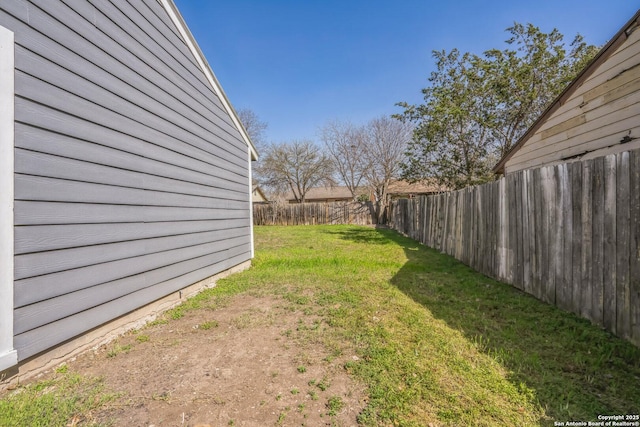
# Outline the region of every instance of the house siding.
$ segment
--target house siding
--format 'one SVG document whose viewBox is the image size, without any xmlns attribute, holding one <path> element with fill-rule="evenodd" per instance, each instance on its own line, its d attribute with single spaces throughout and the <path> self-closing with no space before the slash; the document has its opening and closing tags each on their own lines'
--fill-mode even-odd
<svg viewBox="0 0 640 427">
<path fill-rule="evenodd" d="M 587 159 L 614 153 L 640 148 L 640 128 L 637 118 L 640 114 L 640 31 L 636 30 L 629 35 L 628 39 L 605 61 L 584 82 L 543 124 L 505 164 L 505 173 L 547 165 L 551 165 L 578 158 Z M 632 142 L 620 143 L 625 136 L 633 138 Z"/>
<path fill-rule="evenodd" d="M 14 345 L 21 361 L 171 293 L 251 259 L 250 179 L 248 146 L 161 4 L 153 0 L 135 1 L 115 0 L 13 1 L 0 3 L 0 24 L 15 33 L 15 265 Z"/>
</svg>

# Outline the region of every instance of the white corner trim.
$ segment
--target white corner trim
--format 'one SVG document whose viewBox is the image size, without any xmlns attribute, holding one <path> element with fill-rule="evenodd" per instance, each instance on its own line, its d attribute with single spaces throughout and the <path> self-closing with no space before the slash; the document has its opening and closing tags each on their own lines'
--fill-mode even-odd
<svg viewBox="0 0 640 427">
<path fill-rule="evenodd" d="M 197 62 L 224 106 L 248 147 L 251 154 L 250 160 L 252 159 L 257 160 L 258 156 L 257 151 L 226 95 L 202 52 L 185 22 L 173 0 L 158 0 L 163 6 L 194 56 Z"/>
<path fill-rule="evenodd" d="M 254 221 L 253 214 L 254 216 L 253 205 L 253 189 L 252 168 L 251 157 L 251 153 L 248 149 L 247 157 L 248 155 L 249 169 L 249 197 L 250 215 L 249 219 L 250 225 L 250 236 L 251 256 L 252 260 L 255 256 L 254 243 L 254 227 L 253 225 Z"/>
<path fill-rule="evenodd" d="M 0 372 L 17 364 L 17 353 L 13 346 L 14 257 L 14 35 L 12 31 L 0 26 L 0 190 L 0 254 Z"/>
</svg>

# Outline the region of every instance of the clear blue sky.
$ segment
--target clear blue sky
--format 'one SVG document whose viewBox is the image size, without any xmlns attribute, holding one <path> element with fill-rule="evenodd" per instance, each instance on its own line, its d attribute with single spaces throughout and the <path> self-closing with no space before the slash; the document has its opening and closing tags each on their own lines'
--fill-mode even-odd
<svg viewBox="0 0 640 427">
<path fill-rule="evenodd" d="M 546 32 L 558 28 L 568 44 L 578 32 L 590 44 L 603 45 L 633 16 L 640 4 L 629 0 L 507 0 L 491 1 L 469 0 L 450 1 L 404 0 L 174 0 L 235 109 L 250 108 L 268 125 L 266 140 L 277 142 L 304 139 L 318 140 L 318 129 L 329 120 L 340 119 L 362 124 L 375 117 L 401 112 L 396 102 L 421 103 L 421 89 L 427 85 L 427 79 L 434 66 L 431 51 L 457 49 L 479 54 L 491 48 L 505 48 L 508 35 L 504 30 L 515 22 L 534 24 Z"/>
</svg>

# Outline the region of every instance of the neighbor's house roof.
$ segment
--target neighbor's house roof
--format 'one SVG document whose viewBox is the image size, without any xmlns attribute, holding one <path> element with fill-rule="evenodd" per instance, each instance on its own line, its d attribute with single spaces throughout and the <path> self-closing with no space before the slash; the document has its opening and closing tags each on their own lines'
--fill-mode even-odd
<svg viewBox="0 0 640 427">
<path fill-rule="evenodd" d="M 221 102 L 223 106 L 237 128 L 242 138 L 248 146 L 252 160 L 258 160 L 258 154 L 256 149 L 247 132 L 234 109 L 211 68 L 180 13 L 177 8 L 173 0 L 158 0 L 163 6 L 169 15 L 179 31 L 183 39 L 193 55 Z"/>
<path fill-rule="evenodd" d="M 401 180 L 395 180 L 390 183 L 387 194 L 391 196 L 396 195 L 421 194 L 428 194 L 439 193 L 447 189 L 428 180 L 411 183 Z M 309 202 L 318 201 L 323 201 L 352 200 L 353 198 L 348 188 L 344 186 L 336 186 L 332 187 L 316 187 L 309 189 L 305 197 L 305 201 Z M 368 188 L 363 187 L 356 190 L 356 195 L 363 194 L 369 195 L 371 192 Z M 293 192 L 289 191 L 285 196 L 286 200 L 292 202 L 296 201 Z"/>
<path fill-rule="evenodd" d="M 258 185 L 254 185 L 253 188 L 252 193 L 253 195 L 252 202 L 257 203 L 261 203 L 268 202 L 268 198 L 266 197 L 264 193 Z"/>
<path fill-rule="evenodd" d="M 315 201 L 338 200 L 352 200 L 353 198 L 349 189 L 345 186 L 336 186 L 332 187 L 316 187 L 309 189 L 305 196 L 305 201 L 310 202 Z M 295 202 L 296 198 L 293 192 L 289 191 L 285 196 L 286 200 Z"/>
<path fill-rule="evenodd" d="M 547 108 L 542 114 L 516 143 L 493 168 L 494 173 L 504 174 L 505 165 L 510 158 L 523 147 L 530 137 L 534 135 L 551 115 L 567 101 L 571 96 L 595 71 L 600 66 L 626 41 L 629 36 L 640 24 L 640 9 L 596 55 L 574 79 Z"/>
<path fill-rule="evenodd" d="M 402 180 L 398 180 L 392 182 L 389 186 L 387 193 L 391 195 L 398 194 L 430 194 L 442 192 L 447 190 L 446 188 L 430 180 L 425 180 L 412 183 Z"/>
</svg>

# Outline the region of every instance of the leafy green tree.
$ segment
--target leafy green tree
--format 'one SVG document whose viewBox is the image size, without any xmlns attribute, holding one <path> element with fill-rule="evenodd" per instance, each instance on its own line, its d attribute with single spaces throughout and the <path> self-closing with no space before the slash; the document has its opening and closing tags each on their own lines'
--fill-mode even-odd
<svg viewBox="0 0 640 427">
<path fill-rule="evenodd" d="M 576 35 L 570 45 L 569 52 L 565 47 L 563 35 L 555 28 L 549 33 L 544 33 L 531 24 L 523 25 L 517 23 L 506 30 L 512 35 L 506 42 L 511 47 L 503 50 L 493 49 L 486 52 L 482 65 L 485 69 L 484 73 L 492 80 L 492 113 L 495 121 L 492 125 L 492 134 L 500 157 L 507 153 L 524 133 L 595 55 L 598 49 L 594 46 L 586 43 L 581 35 Z"/>
<path fill-rule="evenodd" d="M 430 77 L 431 86 L 423 89 L 425 104 L 414 106 L 400 104 L 406 109 L 402 117 L 416 123 L 413 138 L 408 145 L 408 157 L 403 166 L 403 175 L 410 180 L 432 178 L 449 188 L 459 188 L 484 182 L 490 179 L 490 167 L 487 163 L 487 158 L 491 152 L 492 139 L 489 126 L 492 120 L 487 104 L 487 98 L 491 92 L 491 84 L 483 75 L 483 67 L 478 63 L 481 59 L 468 53 L 462 54 L 455 49 L 449 53 L 442 51 L 434 52 L 437 68 Z"/>
<path fill-rule="evenodd" d="M 508 48 L 489 50 L 481 56 L 469 53 L 433 51 L 437 69 L 429 77 L 430 86 L 422 90 L 424 103 L 419 105 L 399 104 L 405 111 L 396 117 L 416 124 L 407 153 L 408 160 L 403 164 L 403 177 L 412 180 L 434 178 L 441 184 L 453 189 L 479 184 L 493 179 L 491 168 L 517 141 L 539 116 L 596 53 L 597 48 L 586 44 L 580 35 L 576 35 L 567 52 L 562 34 L 555 29 L 549 33 L 543 33 L 537 26 L 517 24 L 507 29 L 511 36 L 507 41 Z"/>
</svg>

